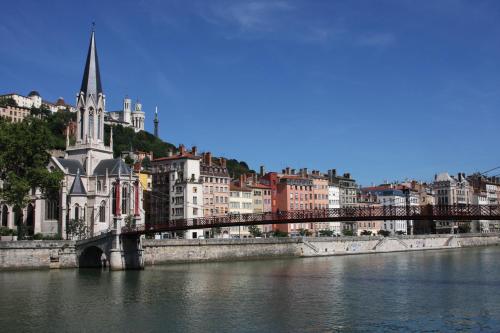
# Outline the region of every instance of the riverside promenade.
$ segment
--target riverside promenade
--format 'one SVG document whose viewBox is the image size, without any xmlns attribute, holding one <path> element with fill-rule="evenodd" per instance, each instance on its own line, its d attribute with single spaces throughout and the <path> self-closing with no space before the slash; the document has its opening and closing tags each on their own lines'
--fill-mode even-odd
<svg viewBox="0 0 500 333">
<path fill-rule="evenodd" d="M 142 244 L 145 266 L 184 262 L 200 262 L 242 260 L 290 257 L 309 257 L 347 255 L 413 251 L 434 250 L 496 245 L 500 245 L 500 234 L 491 233 L 490 234 L 428 235 L 385 237 L 319 237 L 240 239 L 210 239 L 188 240 L 157 240 L 143 239 Z M 8 241 L 0 243 L 0 270 L 45 269 L 78 268 L 79 264 L 78 252 L 74 241 Z"/>
</svg>

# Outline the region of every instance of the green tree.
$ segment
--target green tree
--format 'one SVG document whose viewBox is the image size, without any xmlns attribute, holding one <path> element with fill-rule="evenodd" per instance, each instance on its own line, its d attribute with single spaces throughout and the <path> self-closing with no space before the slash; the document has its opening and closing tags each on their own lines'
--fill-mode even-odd
<svg viewBox="0 0 500 333">
<path fill-rule="evenodd" d="M 8 107 L 8 106 L 12 107 L 16 107 L 18 106 L 16 102 L 13 98 L 9 97 L 11 98 L 0 98 L 0 107 Z"/>
<path fill-rule="evenodd" d="M 22 122 L 14 123 L 9 123 L 4 121 L 0 121 L 0 174 L 4 184 L 0 190 L 0 197 L 9 204 L 23 208 L 27 205 L 30 199 L 29 194 L 30 190 L 36 188 L 40 188 L 45 198 L 55 198 L 58 193 L 63 176 L 60 172 L 56 171 L 52 172 L 46 168 L 50 158 L 49 149 L 51 149 L 53 144 L 53 137 L 43 120 L 29 117 Z"/>
<path fill-rule="evenodd" d="M 134 159 L 132 158 L 128 155 L 126 155 L 124 159 L 124 162 L 131 167 L 134 163 Z"/>
<path fill-rule="evenodd" d="M 68 125 L 72 122 L 76 121 L 76 113 L 71 112 L 68 110 L 64 110 L 50 114 L 45 120 L 50 131 L 52 132 L 54 139 L 52 148 L 61 150 L 65 149 L 66 145 L 66 140 L 65 131 Z M 74 137 L 69 139 L 73 142 Z"/>
<path fill-rule="evenodd" d="M 302 236 L 311 236 L 312 234 L 312 232 L 310 230 L 301 228 L 299 229 L 298 230 L 298 231 L 301 237 Z"/>
<path fill-rule="evenodd" d="M 80 240 L 86 238 L 88 234 L 88 230 L 87 226 L 85 222 L 82 218 L 78 219 L 72 219 L 68 222 L 66 230 L 68 237 L 68 238 Z"/>
<path fill-rule="evenodd" d="M 324 230 L 320 230 L 319 232 L 320 236 L 331 237 L 332 237 L 334 232 L 331 230 L 326 229 Z"/>
<path fill-rule="evenodd" d="M 141 162 L 141 166 L 146 170 L 149 170 L 151 167 L 151 161 L 147 155 L 146 158 L 145 156 Z"/>
<path fill-rule="evenodd" d="M 253 236 L 251 237 L 261 237 L 262 235 L 262 233 L 260 229 L 255 225 L 250 225 L 248 228 L 249 233 Z"/>
<path fill-rule="evenodd" d="M 371 236 L 372 234 L 372 232 L 367 230 L 363 230 L 360 234 L 360 235 Z"/>
<path fill-rule="evenodd" d="M 342 232 L 343 235 L 346 236 L 354 236 L 354 234 L 353 230 L 347 229 L 343 229 Z"/>
<path fill-rule="evenodd" d="M 386 230 L 379 230 L 378 233 L 378 235 L 385 236 L 383 237 L 388 237 L 390 234 L 390 232 Z"/>
<path fill-rule="evenodd" d="M 277 230 L 276 229 L 273 233 L 273 237 L 288 237 L 288 232 Z"/>
</svg>

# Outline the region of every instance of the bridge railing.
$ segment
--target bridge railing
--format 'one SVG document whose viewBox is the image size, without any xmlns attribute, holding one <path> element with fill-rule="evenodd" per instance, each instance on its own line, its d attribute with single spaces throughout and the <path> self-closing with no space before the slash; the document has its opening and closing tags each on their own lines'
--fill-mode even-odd
<svg viewBox="0 0 500 333">
<path fill-rule="evenodd" d="M 471 219 L 500 219 L 500 206 L 472 205 L 453 205 L 395 206 L 379 206 L 349 207 L 322 209 L 283 211 L 248 214 L 230 214 L 222 216 L 215 216 L 187 219 L 168 220 L 162 223 L 137 225 L 133 227 L 126 227 L 122 228 L 122 233 L 152 233 L 156 232 L 219 227 L 245 225 L 274 224 L 322 222 L 335 221 L 404 220 L 421 219 L 444 219 L 449 220 L 458 219 L 462 220 Z"/>
</svg>

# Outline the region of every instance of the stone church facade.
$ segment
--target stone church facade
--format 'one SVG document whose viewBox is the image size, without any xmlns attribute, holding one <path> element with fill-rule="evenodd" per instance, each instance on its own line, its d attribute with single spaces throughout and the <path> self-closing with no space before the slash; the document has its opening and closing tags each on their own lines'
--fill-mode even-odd
<svg viewBox="0 0 500 333">
<path fill-rule="evenodd" d="M 111 132 L 110 145 L 106 146 L 104 140 L 104 127 L 106 99 L 102 89 L 94 31 L 92 33 L 81 87 L 77 97 L 77 119 L 76 142 L 71 146 L 67 135 L 66 149 L 64 158 L 52 157 L 47 168 L 54 171 L 59 169 L 64 175 L 58 200 L 47 200 L 42 198 L 39 191 L 35 190 L 30 194 L 32 199 L 28 206 L 22 210 L 3 204 L 0 208 L 0 225 L 15 229 L 17 223 L 24 223 L 33 234 L 40 233 L 48 235 L 59 234 L 64 238 L 69 237 L 67 227 L 75 221 L 80 221 L 80 225 L 86 225 L 87 237 L 117 228 L 116 221 L 125 221 L 129 223 L 144 224 L 144 212 L 142 208 L 142 189 L 138 179 L 121 158 L 113 158 L 113 137 Z"/>
</svg>

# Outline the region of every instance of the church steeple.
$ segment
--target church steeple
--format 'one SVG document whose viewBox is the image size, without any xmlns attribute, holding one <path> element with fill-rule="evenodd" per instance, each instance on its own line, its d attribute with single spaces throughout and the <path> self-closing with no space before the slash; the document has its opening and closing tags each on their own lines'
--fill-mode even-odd
<svg viewBox="0 0 500 333">
<path fill-rule="evenodd" d="M 99 68 L 97 51 L 95 39 L 95 32 L 93 27 L 90 40 L 87 56 L 85 68 L 80 91 L 84 93 L 86 98 L 92 95 L 97 98 L 98 94 L 103 92 L 102 87 Z"/>
<path fill-rule="evenodd" d="M 105 95 L 103 94 L 99 68 L 97 51 L 96 47 L 94 25 L 90 36 L 90 40 L 81 87 L 77 97 L 77 115 L 78 123 L 77 144 L 104 145 L 104 123 L 105 101 Z"/>
</svg>

